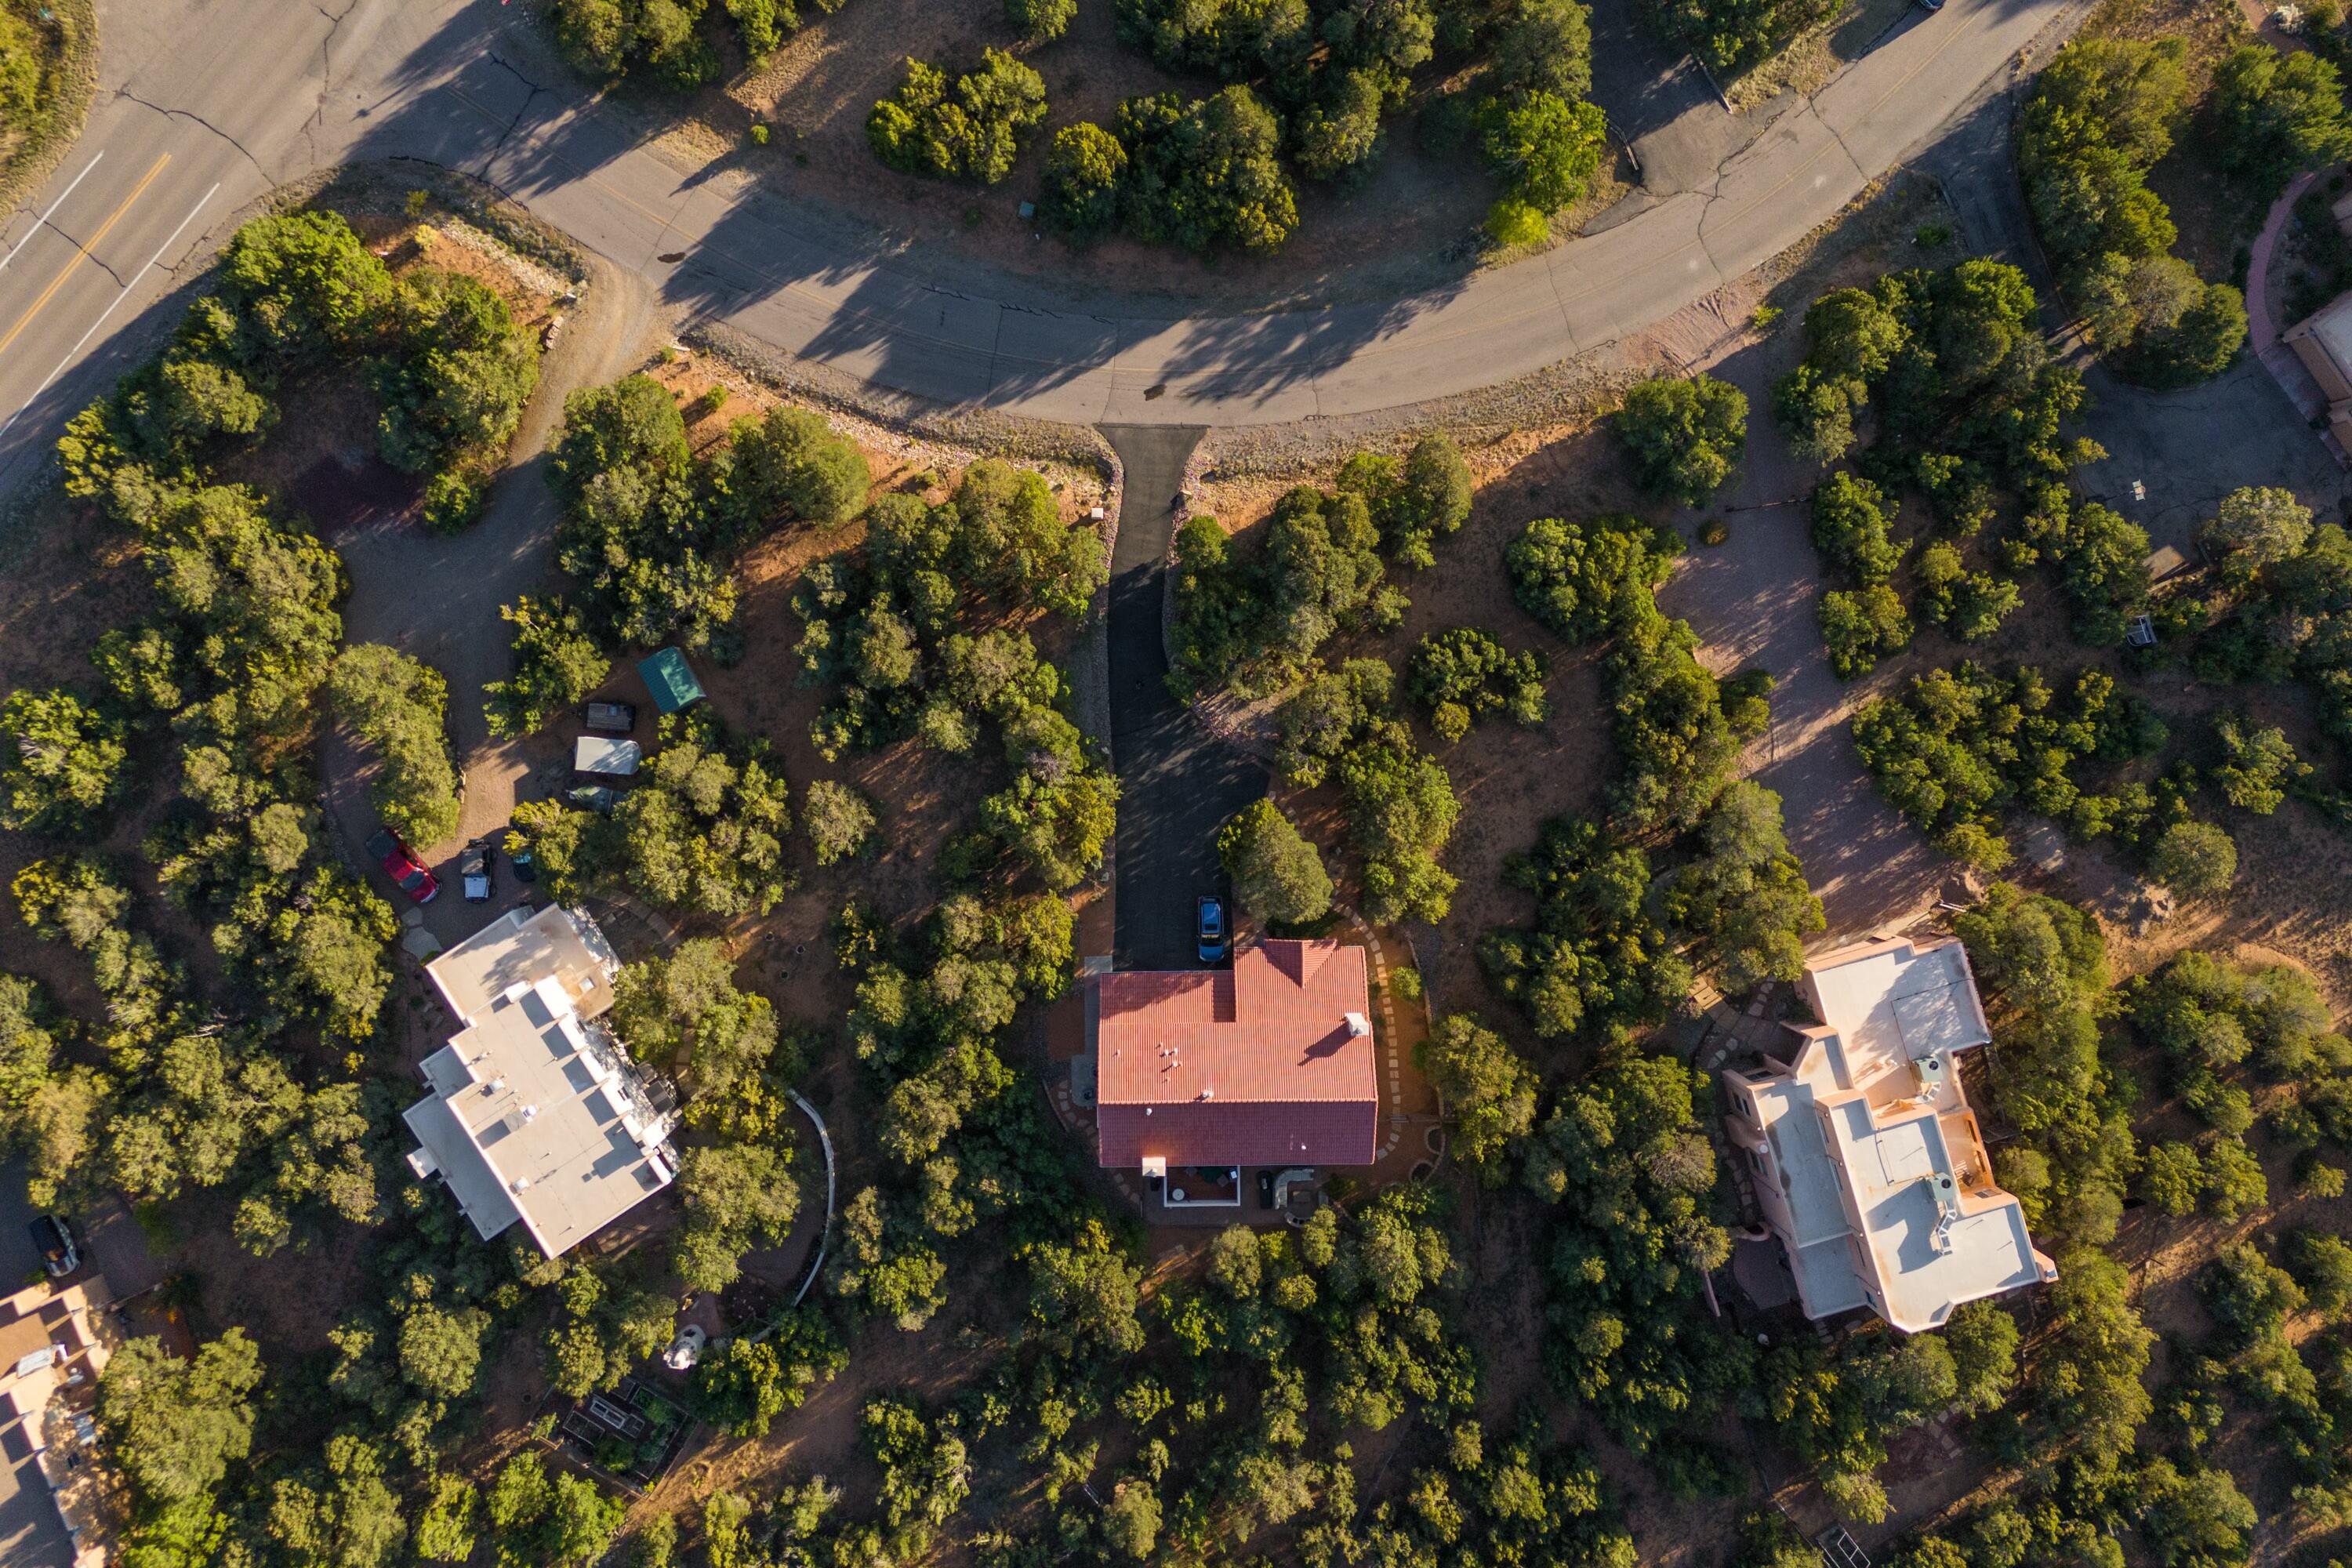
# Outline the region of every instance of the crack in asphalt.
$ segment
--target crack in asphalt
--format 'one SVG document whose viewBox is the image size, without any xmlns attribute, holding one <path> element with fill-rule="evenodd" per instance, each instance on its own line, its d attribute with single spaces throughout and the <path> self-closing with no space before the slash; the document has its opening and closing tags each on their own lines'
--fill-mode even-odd
<svg viewBox="0 0 2352 1568">
<path fill-rule="evenodd" d="M 114 268 L 101 259 L 82 242 L 53 222 L 47 222 L 42 226 L 59 235 L 93 266 L 105 272 L 112 279 L 119 289 L 125 286 L 123 278 Z"/>
<path fill-rule="evenodd" d="M 349 0 L 341 13 L 331 13 L 314 0 L 313 8 L 331 25 L 320 46 L 321 66 L 319 90 L 312 114 L 303 127 L 302 134 L 308 142 L 315 128 L 322 124 L 326 108 L 326 99 L 332 86 L 334 74 L 331 54 L 332 45 L 343 23 L 358 7 L 362 0 Z"/>
<path fill-rule="evenodd" d="M 201 126 L 236 149 L 268 182 L 275 184 L 267 167 L 237 139 L 193 111 L 168 107 L 140 97 L 126 87 L 116 89 L 116 99 L 128 100 L 170 118 L 184 119 Z"/>
<path fill-rule="evenodd" d="M 485 58 L 530 89 L 512 119 L 481 160 L 482 177 L 487 180 L 489 168 L 520 124 L 535 100 L 549 89 L 532 79 L 494 50 L 485 50 Z"/>
</svg>

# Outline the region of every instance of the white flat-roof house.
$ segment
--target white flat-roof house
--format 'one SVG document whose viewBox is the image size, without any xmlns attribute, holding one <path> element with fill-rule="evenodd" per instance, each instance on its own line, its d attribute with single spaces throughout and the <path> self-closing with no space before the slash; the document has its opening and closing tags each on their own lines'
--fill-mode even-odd
<svg viewBox="0 0 2352 1568">
<path fill-rule="evenodd" d="M 407 1157 L 420 1181 L 440 1176 L 485 1240 L 520 1222 L 548 1256 L 559 1256 L 673 1181 L 678 1163 L 667 1140 L 673 1123 L 621 1044 L 596 1019 L 611 1007 L 619 963 L 593 921 L 557 906 L 533 912 L 519 907 L 435 959 L 426 969 L 461 1028 L 420 1066 L 429 1093 L 404 1114 L 421 1146 Z"/>
<path fill-rule="evenodd" d="M 1815 1320 L 1865 1305 L 1895 1329 L 1916 1331 L 1941 1325 L 1959 1304 L 2056 1278 L 2055 1265 L 2033 1247 L 2018 1198 L 1998 1186 L 1955 1058 L 1990 1038 L 1964 948 L 1955 938 L 1918 944 L 1899 938 L 1843 948 L 1807 964 L 1801 988 L 1821 1025 L 1787 1028 L 1788 1060 L 1766 1059 L 1760 1071 L 1726 1070 L 1729 1136 L 1742 1150 L 1765 1220 L 1785 1247 L 1803 1310 Z"/>
</svg>

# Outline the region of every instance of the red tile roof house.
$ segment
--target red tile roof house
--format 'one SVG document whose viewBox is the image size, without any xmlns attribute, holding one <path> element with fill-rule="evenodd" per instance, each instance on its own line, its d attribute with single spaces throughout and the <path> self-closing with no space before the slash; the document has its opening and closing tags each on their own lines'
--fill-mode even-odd
<svg viewBox="0 0 2352 1568">
<path fill-rule="evenodd" d="M 1379 1089 L 1364 949 L 1337 942 L 1269 941 L 1239 952 L 1231 970 L 1111 973 L 1098 978 L 1094 1026 L 1099 1164 L 1164 1178 L 1163 1201 L 1170 1206 L 1239 1206 L 1244 1167 L 1325 1168 L 1371 1165 L 1379 1152 Z"/>
</svg>

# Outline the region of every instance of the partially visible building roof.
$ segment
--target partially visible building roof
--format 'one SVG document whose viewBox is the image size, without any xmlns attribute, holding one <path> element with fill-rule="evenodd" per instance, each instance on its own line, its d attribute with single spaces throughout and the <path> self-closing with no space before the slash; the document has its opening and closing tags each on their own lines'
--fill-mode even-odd
<svg viewBox="0 0 2352 1568">
<path fill-rule="evenodd" d="M 1269 941 L 1240 952 L 1230 971 L 1114 973 L 1098 980 L 1095 1032 L 1099 1158 L 1107 1167 L 1132 1168 L 1157 1158 L 1170 1165 L 1360 1165 L 1372 1163 L 1378 1146 L 1378 1082 L 1364 949 L 1334 942 Z"/>
<path fill-rule="evenodd" d="M 560 982 L 582 1018 L 599 1018 L 613 1004 L 612 980 L 621 964 L 599 928 L 591 919 L 556 905 L 533 911 L 518 906 L 436 958 L 425 969 L 450 1011 L 462 1020 L 478 1016 L 515 984 L 551 976 Z"/>
<path fill-rule="evenodd" d="M 637 664 L 638 672 L 646 684 L 659 711 L 666 714 L 679 710 L 704 698 L 704 690 L 680 650 L 666 647 Z"/>
<path fill-rule="evenodd" d="M 639 772 L 643 760 L 642 747 L 632 739 L 586 734 L 575 740 L 573 769 L 576 773 L 604 777 L 629 777 Z"/>
<path fill-rule="evenodd" d="M 465 1026 L 420 1067 L 429 1093 L 404 1114 L 420 1146 L 409 1159 L 419 1179 L 441 1176 L 478 1233 L 488 1239 L 520 1221 L 549 1256 L 560 1255 L 672 1181 L 677 1163 L 666 1141 L 670 1127 L 622 1046 L 593 1018 L 610 1007 L 614 963 L 593 923 L 555 907 L 530 917 L 517 910 L 440 957 L 428 970 Z"/>
</svg>

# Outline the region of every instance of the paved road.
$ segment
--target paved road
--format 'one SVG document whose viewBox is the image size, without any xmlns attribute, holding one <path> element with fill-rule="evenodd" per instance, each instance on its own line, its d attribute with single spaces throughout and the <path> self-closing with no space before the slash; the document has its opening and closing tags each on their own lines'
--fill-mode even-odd
<svg viewBox="0 0 2352 1568">
<path fill-rule="evenodd" d="M 1596 237 L 1391 304 L 1183 319 L 1165 302 L 1071 293 L 940 258 L 861 242 L 722 171 L 682 176 L 546 63 L 518 9 L 481 0 L 342 0 L 340 11 L 295 0 L 102 0 L 100 97 L 81 142 L 0 237 L 0 485 L 46 448 L 64 416 L 119 370 L 169 311 L 151 309 L 238 213 L 277 184 L 353 157 L 420 157 L 482 174 L 618 266 L 646 274 L 666 304 L 714 316 L 763 341 L 897 390 L 1076 422 L 1245 424 L 1361 412 L 1459 392 L 1526 373 L 1634 331 L 1779 251 L 1832 215 L 1917 142 L 2063 9 L 2066 0 L 1958 0 L 1917 19 L 1704 180 Z"/>
<path fill-rule="evenodd" d="M 1196 967 L 1195 899 L 1219 889 L 1223 881 L 1213 839 L 1230 815 L 1266 792 L 1266 774 L 1254 760 L 1208 733 L 1169 693 L 1162 619 L 1166 563 L 1176 518 L 1170 503 L 1202 428 L 1165 426 L 1106 426 L 1103 430 L 1122 460 L 1124 487 L 1110 589 L 1108 652 L 1113 761 L 1123 789 L 1115 831 L 1118 882 L 1113 957 L 1121 970 Z"/>
</svg>

